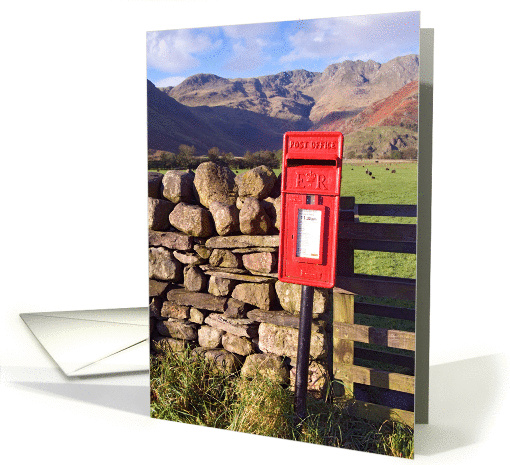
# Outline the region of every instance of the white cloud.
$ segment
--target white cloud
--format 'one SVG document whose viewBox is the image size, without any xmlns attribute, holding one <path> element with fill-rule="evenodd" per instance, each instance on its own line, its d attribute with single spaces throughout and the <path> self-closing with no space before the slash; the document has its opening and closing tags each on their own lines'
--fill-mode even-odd
<svg viewBox="0 0 510 465">
<path fill-rule="evenodd" d="M 167 87 L 172 86 L 172 87 L 176 86 L 182 82 L 186 79 L 186 76 L 170 76 L 172 77 L 165 78 L 158 81 L 155 84 L 156 87 Z"/>
<path fill-rule="evenodd" d="M 357 26 L 368 26 L 373 22 L 376 17 L 376 15 L 356 15 L 358 16 L 354 16 L 344 17 L 343 19 L 346 23 L 350 23 Z"/>
<path fill-rule="evenodd" d="M 339 57 L 334 60 L 335 62 L 340 63 L 344 61 L 350 60 L 351 61 L 356 61 L 360 60 L 365 62 L 371 59 L 377 61 L 374 56 L 368 53 L 363 53 L 359 54 L 356 54 L 347 56 L 345 55 Z"/>
<path fill-rule="evenodd" d="M 265 23 L 260 24 L 229 26 L 225 26 L 221 28 L 227 38 L 231 39 L 230 47 L 231 51 L 229 59 L 224 64 L 225 68 L 231 71 L 240 72 L 251 71 L 264 64 L 270 59 L 269 55 L 265 52 L 265 48 L 270 45 L 268 39 L 272 34 L 278 30 L 278 23 Z"/>
<path fill-rule="evenodd" d="M 149 32 L 147 35 L 147 66 L 163 71 L 174 73 L 198 66 L 201 62 L 193 55 L 208 49 L 212 49 L 220 46 L 220 41 L 213 42 L 212 38 L 204 32 L 198 32 L 187 29 L 156 32 Z"/>
<path fill-rule="evenodd" d="M 278 27 L 278 23 L 262 23 L 260 24 L 250 24 L 240 25 L 226 26 L 222 27 L 224 34 L 228 37 L 235 39 L 249 39 L 251 40 L 263 37 L 267 37 L 277 31 Z"/>
<path fill-rule="evenodd" d="M 288 38 L 293 50 L 281 57 L 280 62 L 292 62 L 301 59 L 337 59 L 337 57 L 345 57 L 351 59 L 362 56 L 371 59 L 384 61 L 412 48 L 411 41 L 417 46 L 419 32 L 418 14 L 414 12 L 404 13 L 358 16 L 320 19 L 303 22 L 299 30 Z"/>
<path fill-rule="evenodd" d="M 225 68 L 231 71 L 250 71 L 258 67 L 267 61 L 269 57 L 265 55 L 263 50 L 264 46 L 260 42 L 252 40 L 251 41 L 239 40 L 232 44 L 232 54 L 225 64 Z"/>
</svg>

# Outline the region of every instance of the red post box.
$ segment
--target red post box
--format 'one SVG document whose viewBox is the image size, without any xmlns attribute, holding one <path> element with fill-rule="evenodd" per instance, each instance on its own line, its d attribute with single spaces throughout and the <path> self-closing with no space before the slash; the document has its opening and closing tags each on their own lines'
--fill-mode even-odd
<svg viewBox="0 0 510 465">
<path fill-rule="evenodd" d="M 324 288 L 333 288 L 335 280 L 339 208 L 343 143 L 343 135 L 339 132 L 289 132 L 284 135 L 284 145 L 282 163 L 281 220 L 278 276 L 280 281 Z"/>
</svg>

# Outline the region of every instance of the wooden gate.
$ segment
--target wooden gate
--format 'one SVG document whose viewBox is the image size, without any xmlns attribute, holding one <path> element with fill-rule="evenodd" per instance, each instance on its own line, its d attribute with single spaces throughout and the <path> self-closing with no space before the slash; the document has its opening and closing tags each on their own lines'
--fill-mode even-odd
<svg viewBox="0 0 510 465">
<path fill-rule="evenodd" d="M 355 274 L 355 250 L 362 250 L 416 254 L 416 224 L 375 223 L 359 222 L 359 216 L 416 217 L 417 205 L 395 205 L 355 204 L 355 197 L 343 197 L 341 203 L 339 234 L 339 256 L 336 285 L 333 291 L 333 351 L 332 370 L 334 379 L 339 380 L 345 396 L 353 398 L 348 404 L 349 412 L 356 416 L 374 420 L 396 420 L 414 426 L 415 358 L 415 334 L 414 330 L 416 279 L 411 279 Z M 373 323 L 361 324 L 359 319 Z M 402 331 L 401 326 L 410 328 Z"/>
</svg>

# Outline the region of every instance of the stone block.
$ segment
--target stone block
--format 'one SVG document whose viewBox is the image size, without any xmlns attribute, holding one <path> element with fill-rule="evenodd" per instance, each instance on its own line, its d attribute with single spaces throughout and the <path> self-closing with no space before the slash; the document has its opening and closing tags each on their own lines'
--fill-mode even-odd
<svg viewBox="0 0 510 465">
<path fill-rule="evenodd" d="M 286 283 L 279 281 L 275 282 L 275 288 L 280 304 L 284 310 L 297 315 L 300 311 L 302 286 L 298 284 Z M 312 313 L 316 315 L 326 313 L 332 305 L 332 293 L 331 289 L 315 288 L 314 291 Z"/>
<path fill-rule="evenodd" d="M 205 260 L 208 260 L 211 254 L 212 250 L 204 246 L 199 244 L 195 244 L 193 247 L 194 251 L 202 258 Z"/>
<path fill-rule="evenodd" d="M 240 337 L 229 333 L 224 333 L 222 336 L 222 340 L 221 342 L 223 347 L 230 352 L 243 356 L 251 355 L 254 351 L 254 346 L 253 342 L 249 339 L 244 337 Z"/>
<path fill-rule="evenodd" d="M 242 265 L 242 260 L 240 256 L 233 254 L 230 250 L 224 249 L 214 249 L 211 254 L 209 258 L 209 264 L 214 267 L 227 268 L 240 268 Z"/>
<path fill-rule="evenodd" d="M 182 305 L 186 305 L 200 309 L 223 313 L 226 306 L 227 298 L 225 297 L 214 296 L 207 293 L 194 292 L 183 289 L 171 289 L 167 294 L 167 300 L 175 304 Z"/>
<path fill-rule="evenodd" d="M 208 292 L 213 295 L 218 296 L 226 296 L 230 294 L 235 286 L 235 282 L 230 279 L 225 278 L 213 275 L 211 275 L 209 281 Z"/>
<path fill-rule="evenodd" d="M 175 206 L 169 217 L 169 221 L 171 225 L 180 231 L 190 236 L 203 237 L 209 237 L 214 234 L 214 224 L 210 212 L 204 208 L 197 205 L 191 205 L 181 202 Z"/>
<path fill-rule="evenodd" d="M 299 329 L 299 315 L 294 315 L 284 311 L 268 311 L 257 309 L 247 311 L 247 318 L 262 323 L 270 323 L 279 326 L 284 326 Z M 323 331 L 326 326 L 326 322 L 322 320 L 314 320 L 312 323 L 312 331 Z"/>
<path fill-rule="evenodd" d="M 259 347 L 262 352 L 271 353 L 282 356 L 286 356 L 292 358 L 297 358 L 298 340 L 299 329 L 287 327 L 278 326 L 268 323 L 260 323 L 259 330 Z M 312 332 L 310 342 L 310 355 L 313 360 L 325 357 L 325 338 L 323 333 L 316 332 Z"/>
<path fill-rule="evenodd" d="M 232 297 L 243 302 L 248 303 L 255 306 L 255 307 L 267 310 L 274 308 L 276 301 L 276 295 L 273 283 L 239 283 L 234 289 L 232 293 Z"/>
<path fill-rule="evenodd" d="M 235 205 L 229 205 L 216 201 L 212 201 L 209 208 L 212 215 L 217 233 L 220 235 L 225 235 L 239 232 L 239 211 Z"/>
<path fill-rule="evenodd" d="M 183 352 L 186 347 L 186 341 L 182 339 L 176 339 L 165 337 L 158 336 L 158 337 L 153 338 L 151 342 L 151 346 L 154 351 L 158 353 L 164 353 L 168 351 L 173 352 Z"/>
<path fill-rule="evenodd" d="M 174 249 L 184 251 L 191 250 L 193 246 L 193 239 L 192 237 L 179 232 L 169 231 L 165 232 L 149 231 L 149 246 L 155 246 L 153 247 L 161 246 L 165 247 L 169 249 Z"/>
<path fill-rule="evenodd" d="M 171 284 L 167 281 L 160 281 L 152 279 L 150 279 L 149 282 L 149 295 L 150 297 L 154 297 L 163 295 L 169 286 Z"/>
<path fill-rule="evenodd" d="M 157 319 L 161 319 L 161 310 L 163 302 L 162 298 L 158 296 L 156 296 L 151 298 L 149 306 L 149 316 Z"/>
<path fill-rule="evenodd" d="M 190 307 L 182 305 L 176 305 L 170 302 L 166 301 L 162 304 L 160 313 L 161 317 L 175 319 L 179 319 L 184 320 L 189 318 L 190 314 Z"/>
<path fill-rule="evenodd" d="M 181 202 L 190 203 L 194 203 L 193 183 L 195 175 L 191 170 L 182 171 L 178 170 L 168 170 L 162 178 L 162 196 L 175 204 Z"/>
<path fill-rule="evenodd" d="M 202 325 L 198 330 L 198 342 L 200 346 L 206 348 L 211 349 L 220 348 L 222 341 L 222 337 L 225 333 L 223 330 L 206 325 Z"/>
<path fill-rule="evenodd" d="M 242 174 L 236 176 L 235 181 L 238 187 L 238 193 L 239 197 L 253 197 L 258 199 L 262 199 L 269 196 L 269 195 L 272 190 L 277 179 L 273 171 L 265 165 L 261 165 L 252 169 L 248 170 Z"/>
<path fill-rule="evenodd" d="M 228 167 L 219 165 L 213 162 L 204 162 L 198 166 L 195 172 L 194 185 L 197 196 L 201 204 L 208 209 L 213 201 L 217 201 L 229 205 L 234 205 L 236 201 L 238 189 L 235 182 L 235 175 Z"/>
<path fill-rule="evenodd" d="M 316 361 L 312 361 L 309 365 L 308 370 L 308 385 L 307 390 L 317 392 L 322 395 L 327 387 L 328 382 L 329 378 L 326 367 L 323 364 Z M 296 367 L 292 367 L 290 371 L 290 386 L 291 390 L 295 390 Z"/>
<path fill-rule="evenodd" d="M 163 247 L 149 247 L 149 279 L 154 279 L 164 281 L 169 281 L 176 282 L 182 280 L 182 264 L 174 258 L 172 252 Z"/>
<path fill-rule="evenodd" d="M 197 325 L 188 321 L 183 320 L 179 320 L 169 319 L 170 320 L 159 321 L 156 323 L 156 327 L 159 333 L 163 336 L 170 337 L 176 339 L 180 339 L 189 341 L 196 340 L 198 336 Z"/>
<path fill-rule="evenodd" d="M 185 265 L 198 265 L 206 263 L 207 260 L 206 260 L 202 258 L 197 254 L 189 252 L 185 252 L 174 250 L 173 253 L 174 257 L 179 261 Z"/>
<path fill-rule="evenodd" d="M 248 305 L 245 303 L 238 300 L 234 298 L 228 298 L 226 308 L 223 316 L 226 318 L 233 318 L 237 319 L 246 317 L 246 313 L 248 309 Z"/>
<path fill-rule="evenodd" d="M 186 290 L 196 292 L 202 292 L 207 290 L 209 278 L 206 274 L 201 271 L 199 267 L 193 266 L 187 266 L 184 270 L 184 286 Z"/>
<path fill-rule="evenodd" d="M 242 255 L 242 260 L 244 267 L 250 271 L 264 273 L 270 273 L 275 271 L 277 263 L 277 259 L 275 254 L 268 252 L 258 252 L 256 253 L 250 253 Z"/>
<path fill-rule="evenodd" d="M 210 238 L 206 241 L 205 246 L 211 249 L 222 248 L 230 248 L 235 249 L 235 248 L 258 247 L 279 247 L 279 235 L 266 235 L 262 236 L 252 235 L 240 235 L 236 236 L 215 236 Z"/>
<path fill-rule="evenodd" d="M 249 338 L 256 337 L 258 324 L 248 319 L 236 319 L 228 318 L 216 313 L 212 313 L 204 320 L 205 324 L 235 335 L 241 337 L 247 337 Z"/>
<path fill-rule="evenodd" d="M 257 376 L 261 376 L 269 378 L 281 384 L 288 384 L 290 380 L 289 377 L 289 367 L 285 365 L 284 361 L 282 357 L 274 354 L 252 354 L 247 357 L 241 371 L 241 376 L 249 378 L 254 378 Z"/>
<path fill-rule="evenodd" d="M 197 309 L 197 308 L 192 307 L 191 306 L 190 311 L 189 321 L 201 325 L 204 323 L 205 317 L 209 314 L 206 311 Z"/>
<path fill-rule="evenodd" d="M 169 215 L 172 211 L 175 205 L 169 201 L 148 197 L 148 227 L 150 230 L 161 231 L 165 231 L 170 228 Z"/>
<path fill-rule="evenodd" d="M 250 235 L 264 235 L 269 232 L 271 225 L 271 221 L 260 201 L 252 197 L 246 197 L 239 214 L 240 230 L 243 234 Z"/>
<path fill-rule="evenodd" d="M 215 368 L 224 373 L 228 374 L 237 372 L 241 367 L 243 363 L 243 359 L 239 356 L 229 352 L 224 349 L 207 349 L 202 347 L 198 347 L 192 351 L 195 356 L 202 357 L 211 362 Z"/>
<path fill-rule="evenodd" d="M 161 182 L 164 174 L 150 171 L 148 173 L 148 196 L 156 199 L 160 198 Z"/>
</svg>

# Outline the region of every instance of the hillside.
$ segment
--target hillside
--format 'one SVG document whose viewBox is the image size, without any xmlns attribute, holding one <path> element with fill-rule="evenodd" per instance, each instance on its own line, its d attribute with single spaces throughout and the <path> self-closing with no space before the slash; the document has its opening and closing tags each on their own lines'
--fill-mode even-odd
<svg viewBox="0 0 510 465">
<path fill-rule="evenodd" d="M 235 155 L 243 155 L 247 150 L 256 151 L 262 147 L 274 150 L 281 148 L 283 132 L 294 130 L 307 130 L 309 125 L 270 117 L 245 110 L 227 107 L 190 107 L 183 105 L 159 90 L 149 81 L 147 81 L 148 117 L 148 148 L 177 152 L 180 144 L 193 145 L 200 153 L 206 153 L 212 147 L 219 147 L 222 151 L 231 152 Z"/>
<path fill-rule="evenodd" d="M 405 127 L 416 130 L 418 118 L 418 94 L 419 86 L 417 81 L 412 81 L 393 93 L 389 96 L 373 103 L 355 116 L 347 120 L 342 117 L 335 119 L 333 113 L 330 114 L 327 122 L 320 123 L 314 126 L 314 129 L 323 130 L 336 130 L 341 131 L 345 134 L 352 133 L 367 127 L 380 126 L 396 126 Z"/>
<path fill-rule="evenodd" d="M 363 130 L 368 127 L 397 126 L 409 131 L 417 128 L 419 59 L 417 55 L 401 56 L 382 64 L 371 61 L 346 61 L 328 66 L 322 73 L 303 70 L 295 70 L 254 78 L 229 79 L 210 74 L 198 74 L 188 78 L 175 87 L 161 88 L 157 97 L 148 95 L 149 117 L 149 148 L 173 150 L 181 144 L 195 145 L 200 151 L 215 146 L 242 156 L 246 150 L 275 149 L 280 148 L 283 132 L 293 130 L 340 130 L 348 134 Z M 148 93 L 154 94 L 157 89 L 149 82 Z"/>
</svg>

